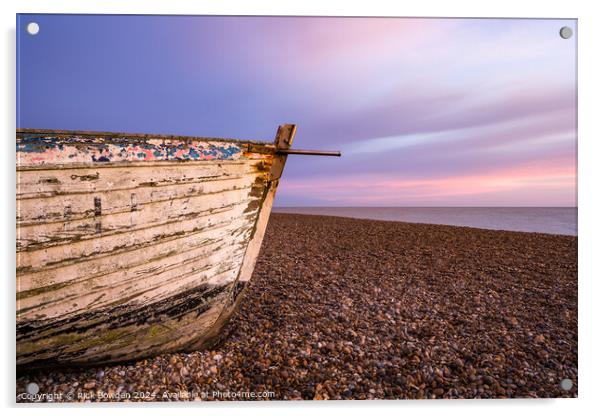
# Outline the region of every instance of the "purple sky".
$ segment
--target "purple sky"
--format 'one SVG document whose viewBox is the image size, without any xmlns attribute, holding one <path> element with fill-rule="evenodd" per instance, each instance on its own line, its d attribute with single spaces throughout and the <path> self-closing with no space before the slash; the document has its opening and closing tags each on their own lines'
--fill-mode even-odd
<svg viewBox="0 0 602 416">
<path fill-rule="evenodd" d="M 282 206 L 576 206 L 576 35 L 566 41 L 557 34 L 562 25 L 577 29 L 575 20 L 344 18 L 159 16 L 21 15 L 17 18 L 18 46 L 18 127 L 141 132 L 272 140 L 279 123 L 298 123 L 295 147 L 343 150 L 341 159 L 304 156 L 290 156 L 275 204 Z M 40 33 L 31 37 L 24 29 L 31 20 L 40 24 Z"/>
</svg>

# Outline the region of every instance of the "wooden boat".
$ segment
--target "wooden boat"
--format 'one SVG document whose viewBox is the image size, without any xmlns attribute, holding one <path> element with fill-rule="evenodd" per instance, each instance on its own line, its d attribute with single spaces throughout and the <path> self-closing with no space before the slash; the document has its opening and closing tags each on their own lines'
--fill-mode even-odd
<svg viewBox="0 0 602 416">
<path fill-rule="evenodd" d="M 130 360 L 161 353 L 201 349 L 214 343 L 234 310 L 251 276 L 259 252 L 279 180 L 289 153 L 336 155 L 336 152 L 298 151 L 290 149 L 295 132 L 294 124 L 279 127 L 275 143 L 222 139 L 110 133 L 17 129 L 17 330 L 17 366 L 79 365 Z"/>
</svg>

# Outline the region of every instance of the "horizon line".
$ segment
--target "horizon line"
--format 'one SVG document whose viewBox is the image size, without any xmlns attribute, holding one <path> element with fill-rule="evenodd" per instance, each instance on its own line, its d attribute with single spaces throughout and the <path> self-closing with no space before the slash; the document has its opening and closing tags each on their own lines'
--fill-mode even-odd
<svg viewBox="0 0 602 416">
<path fill-rule="evenodd" d="M 387 206 L 353 206 L 349 205 L 333 206 L 323 206 L 315 205 L 311 206 L 307 205 L 297 206 L 280 206 L 274 205 L 273 208 L 574 208 L 578 209 L 578 206 L 536 206 L 502 205 L 498 206 L 494 205 L 455 205 L 444 206 L 428 205 L 423 205 Z"/>
</svg>

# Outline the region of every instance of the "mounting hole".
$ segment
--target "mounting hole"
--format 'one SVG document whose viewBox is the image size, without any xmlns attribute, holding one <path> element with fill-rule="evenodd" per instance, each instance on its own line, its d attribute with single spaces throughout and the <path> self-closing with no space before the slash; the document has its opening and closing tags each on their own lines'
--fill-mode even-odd
<svg viewBox="0 0 602 416">
<path fill-rule="evenodd" d="M 560 36 L 564 39 L 568 39 L 572 37 L 573 33 L 573 31 L 570 27 L 566 26 L 565 26 L 561 28 L 559 32 Z"/>
<path fill-rule="evenodd" d="M 560 384 L 560 386 L 563 390 L 568 391 L 569 391 L 573 388 L 573 384 L 572 380 L 567 378 L 568 379 L 563 379 Z"/>
<path fill-rule="evenodd" d="M 27 393 L 31 394 L 32 395 L 36 395 L 39 391 L 39 386 L 37 383 L 33 382 L 32 382 L 28 384 L 27 383 L 26 389 Z"/>
<path fill-rule="evenodd" d="M 30 22 L 27 26 L 27 32 L 31 35 L 37 35 L 39 32 L 40 28 L 38 23 L 34 22 Z"/>
</svg>

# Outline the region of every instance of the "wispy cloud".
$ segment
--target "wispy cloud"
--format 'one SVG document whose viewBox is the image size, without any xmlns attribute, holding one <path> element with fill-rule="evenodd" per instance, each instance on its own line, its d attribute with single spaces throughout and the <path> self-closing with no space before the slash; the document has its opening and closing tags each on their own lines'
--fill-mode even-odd
<svg viewBox="0 0 602 416">
<path fill-rule="evenodd" d="M 576 138 L 574 111 L 553 111 L 545 114 L 506 120 L 496 123 L 460 128 L 453 128 L 439 131 L 372 138 L 350 142 L 342 147 L 347 155 L 364 154 L 368 156 L 373 153 L 389 152 L 414 147 L 435 150 L 451 143 L 458 147 L 464 147 L 472 151 L 476 149 L 483 149 L 488 152 L 510 150 L 537 151 L 539 145 L 547 145 L 562 142 L 574 145 Z"/>
</svg>

